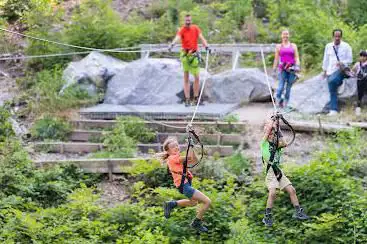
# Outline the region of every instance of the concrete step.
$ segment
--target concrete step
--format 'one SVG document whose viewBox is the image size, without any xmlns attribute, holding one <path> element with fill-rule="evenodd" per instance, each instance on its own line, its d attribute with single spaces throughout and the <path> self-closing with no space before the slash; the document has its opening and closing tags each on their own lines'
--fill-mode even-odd
<svg viewBox="0 0 367 244">
<path fill-rule="evenodd" d="M 245 132 L 247 124 L 244 122 L 231 122 L 215 121 L 217 122 L 209 121 L 200 121 L 193 124 L 194 128 L 209 129 L 214 130 L 216 129 L 224 133 L 229 133 L 229 131 L 234 131 L 240 133 Z M 149 121 L 144 121 L 145 125 L 155 131 L 168 133 L 172 132 L 179 133 L 185 133 L 186 131 L 185 127 L 187 126 L 188 122 L 186 121 L 159 121 L 155 122 Z M 74 128 L 85 130 L 90 129 L 97 129 L 101 130 L 111 129 L 115 124 L 117 120 L 94 120 L 83 119 L 79 120 L 75 120 L 71 121 Z M 178 127 L 182 128 L 172 128 L 161 124 L 162 123 L 168 125 Z"/>
<path fill-rule="evenodd" d="M 72 142 L 35 142 L 33 144 L 35 151 L 41 151 L 51 153 L 90 153 L 99 151 L 103 149 L 103 144 L 99 143 Z M 234 150 L 232 146 L 207 145 L 205 148 L 207 151 L 208 155 L 212 155 L 216 152 L 218 152 L 220 156 L 228 156 L 233 154 Z M 152 149 L 156 152 L 161 151 L 162 145 L 157 143 L 158 144 L 138 144 L 137 149 L 142 153 L 150 153 Z M 182 148 L 186 148 L 186 143 L 179 146 Z"/>
<path fill-rule="evenodd" d="M 202 134 L 199 135 L 202 142 L 207 145 L 239 145 L 243 139 L 243 135 L 239 134 Z M 70 140 L 74 142 L 100 142 L 103 136 L 110 133 L 106 131 L 90 130 L 74 130 L 70 136 Z M 187 133 L 161 133 L 156 133 L 156 138 L 155 143 L 163 143 L 169 137 L 176 137 L 180 143 L 184 143 L 187 137 Z"/>
<path fill-rule="evenodd" d="M 133 105 L 99 104 L 95 106 L 80 109 L 79 113 L 82 117 L 90 119 L 114 119 L 118 116 L 136 116 L 152 120 L 160 119 L 169 120 L 184 120 L 191 119 L 195 108 L 193 107 L 186 107 L 182 104 L 149 105 Z M 220 119 L 232 111 L 239 107 L 239 104 L 224 104 L 206 103 L 205 106 L 199 106 L 194 119 L 198 121 L 203 120 L 208 120 L 215 121 Z"/>
</svg>

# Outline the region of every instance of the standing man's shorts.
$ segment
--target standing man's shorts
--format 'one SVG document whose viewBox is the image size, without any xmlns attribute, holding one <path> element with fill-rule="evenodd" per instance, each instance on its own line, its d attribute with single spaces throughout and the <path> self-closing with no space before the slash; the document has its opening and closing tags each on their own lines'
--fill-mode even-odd
<svg viewBox="0 0 367 244">
<path fill-rule="evenodd" d="M 198 75 L 200 70 L 199 63 L 199 58 L 194 54 L 188 54 L 184 51 L 181 51 L 180 57 L 183 67 L 184 72 L 188 72 L 192 74 L 193 75 Z"/>
<path fill-rule="evenodd" d="M 279 189 L 282 190 L 287 186 L 292 184 L 288 178 L 286 176 L 282 170 L 282 178 L 278 181 L 275 175 L 272 167 L 270 167 L 266 176 L 265 182 L 268 189 L 273 188 Z"/>
</svg>

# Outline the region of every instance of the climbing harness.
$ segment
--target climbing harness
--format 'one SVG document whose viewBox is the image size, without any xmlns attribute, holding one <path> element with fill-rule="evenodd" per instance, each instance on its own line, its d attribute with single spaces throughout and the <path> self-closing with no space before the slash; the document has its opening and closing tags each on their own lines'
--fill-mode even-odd
<svg viewBox="0 0 367 244">
<path fill-rule="evenodd" d="M 187 141 L 188 139 L 188 143 L 186 151 L 185 159 L 183 163 L 183 169 L 181 178 L 181 182 L 179 188 L 179 192 L 183 194 L 183 187 L 185 183 L 185 179 L 188 178 L 189 183 L 191 183 L 191 179 L 188 177 L 187 173 L 187 169 L 189 168 L 193 168 L 195 167 L 200 163 L 204 156 L 204 147 L 200 140 L 198 136 L 195 132 L 192 127 L 188 126 L 187 125 L 187 130 L 188 136 Z M 194 150 L 196 142 L 197 143 L 199 143 L 201 148 L 201 156 L 194 165 L 188 165 L 189 153 L 190 149 Z M 196 141 L 193 140 L 195 139 Z"/>
<path fill-rule="evenodd" d="M 279 141 L 282 136 L 283 136 L 281 131 L 280 128 L 280 121 L 281 121 L 291 130 L 292 134 L 292 138 L 290 142 L 286 142 L 287 147 L 288 146 L 290 145 L 294 142 L 295 138 L 295 131 L 288 121 L 284 118 L 282 114 L 279 113 L 274 115 L 271 118 L 274 123 L 275 121 L 276 128 L 271 130 L 273 134 L 272 138 L 272 142 L 269 142 L 270 148 L 269 147 L 270 153 L 270 157 L 266 167 L 266 172 L 267 174 L 271 166 L 272 170 L 273 168 L 274 173 L 276 176 L 278 181 L 280 181 L 282 177 L 282 173 L 279 167 L 278 166 L 280 162 L 280 154 Z M 263 157 L 262 160 L 264 165 L 265 165 L 265 161 Z"/>
<path fill-rule="evenodd" d="M 296 135 L 294 128 L 290 124 L 283 116 L 284 113 L 280 113 L 277 108 L 273 95 L 268 76 L 267 72 L 265 59 L 263 50 L 261 47 L 261 52 L 264 69 L 266 79 L 269 91 L 273 105 L 274 109 L 274 115 L 271 116 L 272 121 L 276 123 L 276 129 L 272 128 L 272 132 L 273 134 L 272 138 L 272 142 L 269 142 L 270 148 L 269 147 L 270 153 L 270 157 L 266 167 L 266 173 L 268 173 L 269 169 L 272 168 L 276 177 L 279 182 L 282 177 L 282 172 L 278 166 L 280 162 L 280 154 L 279 141 L 281 137 L 283 137 L 282 133 L 280 129 L 280 122 L 282 121 L 290 130 L 292 134 L 292 137 L 290 141 L 285 143 L 287 146 L 291 145 L 295 139 L 295 133 Z M 265 166 L 265 161 L 263 157 L 262 158 L 263 163 Z"/>
</svg>

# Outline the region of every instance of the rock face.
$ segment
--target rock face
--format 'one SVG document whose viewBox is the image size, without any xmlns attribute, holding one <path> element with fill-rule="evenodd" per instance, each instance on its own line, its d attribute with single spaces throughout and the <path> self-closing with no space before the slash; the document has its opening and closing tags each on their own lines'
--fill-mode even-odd
<svg viewBox="0 0 367 244">
<path fill-rule="evenodd" d="M 237 69 L 233 71 L 228 71 L 214 75 L 208 80 L 208 91 L 209 101 L 217 103 L 234 103 L 255 102 L 266 101 L 270 99 L 270 95 L 268 86 L 266 80 L 265 74 L 256 68 L 246 68 L 241 69 Z M 273 89 L 273 87 L 275 82 L 273 78 L 269 76 L 269 81 Z"/>
<path fill-rule="evenodd" d="M 179 102 L 180 98 L 176 95 L 182 91 L 183 83 L 183 71 L 180 63 L 178 60 L 168 59 L 152 59 L 151 58 L 134 61 L 125 66 L 124 70 L 112 77 L 108 84 L 107 92 L 105 96 L 104 103 L 111 104 L 127 104 L 146 105 L 173 104 Z M 201 70 L 200 74 L 202 82 L 205 72 Z M 190 80 L 194 79 L 190 74 Z"/>
<path fill-rule="evenodd" d="M 330 99 L 327 81 L 323 79 L 321 74 L 299 84 L 295 84 L 292 88 L 291 96 L 290 101 L 290 105 L 302 113 L 321 113 L 328 103 Z M 357 83 L 355 78 L 344 79 L 344 84 L 340 88 L 338 93 L 339 101 L 347 101 L 352 99 L 356 95 L 357 91 Z"/>
<path fill-rule="evenodd" d="M 108 81 L 112 77 L 117 74 L 122 72 L 122 71 L 126 65 L 126 63 L 118 59 L 103 54 L 98 52 L 91 52 L 90 54 L 81 60 L 76 62 L 71 62 L 68 66 L 64 71 L 63 76 L 64 80 L 67 82 L 61 90 L 61 93 L 68 87 L 74 84 L 79 84 L 83 89 L 87 90 L 90 95 L 95 95 L 98 89 L 105 89 Z"/>
<path fill-rule="evenodd" d="M 171 59 L 140 59 L 127 64 L 115 58 L 97 52 L 93 52 L 80 61 L 70 63 L 64 72 L 63 76 L 67 83 L 63 88 L 61 92 L 66 88 L 74 84 L 77 84 L 84 89 L 88 91 L 90 95 L 95 95 L 98 90 L 106 88 L 104 103 L 109 104 L 124 104 L 147 105 L 174 104 L 181 101 L 183 96 L 183 71 L 179 61 Z M 258 69 L 240 69 L 233 71 L 229 71 L 218 74 L 212 77 L 202 69 L 200 73 L 200 82 L 202 86 L 206 74 L 207 78 L 207 82 L 204 90 L 203 99 L 213 103 L 238 103 L 254 101 L 264 101 L 269 99 L 269 92 L 266 81 L 265 75 Z M 274 80 L 269 76 L 270 83 L 274 85 Z M 190 81 L 193 82 L 194 77 L 190 75 Z"/>
</svg>

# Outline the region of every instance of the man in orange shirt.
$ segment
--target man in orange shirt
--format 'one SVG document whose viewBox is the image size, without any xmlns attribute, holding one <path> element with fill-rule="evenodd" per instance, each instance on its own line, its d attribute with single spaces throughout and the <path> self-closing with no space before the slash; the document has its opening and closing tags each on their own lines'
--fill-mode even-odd
<svg viewBox="0 0 367 244">
<path fill-rule="evenodd" d="M 203 36 L 199 27 L 192 24 L 192 20 L 190 15 L 185 15 L 185 24 L 177 33 L 175 38 L 169 46 L 169 51 L 174 46 L 177 41 L 181 40 L 182 44 L 182 48 L 180 56 L 184 71 L 184 88 L 185 102 L 185 106 L 190 106 L 190 92 L 189 73 L 195 76 L 193 91 L 194 89 L 194 98 L 191 105 L 196 105 L 198 101 L 200 87 L 199 80 L 199 73 L 200 71 L 199 62 L 198 39 L 200 39 L 203 45 L 207 51 L 209 50 L 207 42 Z"/>
</svg>

